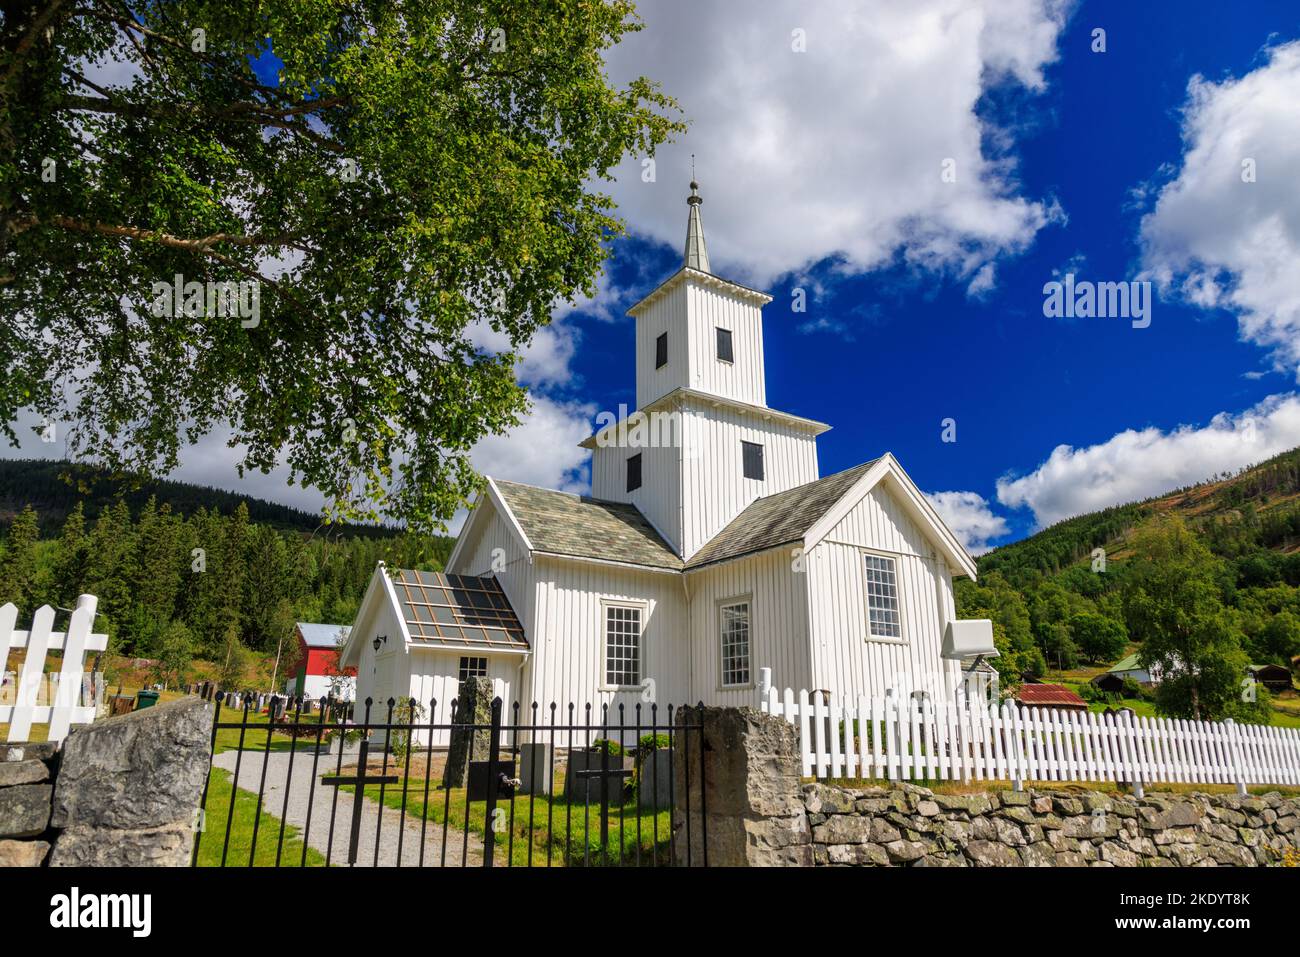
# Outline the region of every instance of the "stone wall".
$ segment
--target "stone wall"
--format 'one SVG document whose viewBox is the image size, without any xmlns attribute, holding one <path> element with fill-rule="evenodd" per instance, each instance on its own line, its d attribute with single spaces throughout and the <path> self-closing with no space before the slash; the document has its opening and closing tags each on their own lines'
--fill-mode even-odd
<svg viewBox="0 0 1300 957">
<path fill-rule="evenodd" d="M 1291 859 L 1300 864 L 1300 800 L 1275 793 L 1245 798 L 1222 794 L 1150 794 L 1144 798 L 1074 789 L 943 794 L 907 784 L 892 787 L 852 788 L 806 783 L 800 790 L 809 825 L 813 865 L 1018 866 L 1134 866 L 1275 865 Z"/>
<path fill-rule="evenodd" d="M 209 769 L 212 704 L 195 697 L 189 697 L 73 730 L 62 744 L 0 745 L 0 866 L 188 866 L 198 809 Z"/>
<path fill-rule="evenodd" d="M 675 753 L 676 860 L 684 865 L 688 845 L 693 863 L 701 863 L 706 831 L 710 866 L 1129 866 L 1270 865 L 1300 861 L 1300 800 L 1276 793 L 1244 798 L 1235 795 L 1150 793 L 1144 799 L 1066 787 L 1021 792 L 989 790 L 947 795 L 908 784 L 855 788 L 801 782 L 797 730 L 786 721 L 748 708 L 688 708 L 679 713 Z M 705 772 L 706 815 L 699 808 L 699 769 Z M 680 733 L 682 728 L 703 721 L 703 733 Z"/>
<path fill-rule="evenodd" d="M 678 865 L 695 864 L 704 862 L 704 840 L 707 833 L 709 866 L 806 866 L 813 863 L 806 814 L 801 796 L 797 730 L 789 723 L 749 709 L 684 707 L 677 712 L 674 745 L 674 850 Z M 701 773 L 704 781 L 705 814 L 701 815 Z M 691 730 L 703 722 L 703 732 Z"/>
</svg>

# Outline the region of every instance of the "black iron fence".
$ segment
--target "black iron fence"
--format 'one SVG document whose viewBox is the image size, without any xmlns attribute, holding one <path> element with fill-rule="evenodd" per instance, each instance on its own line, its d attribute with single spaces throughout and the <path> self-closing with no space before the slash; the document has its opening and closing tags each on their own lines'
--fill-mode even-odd
<svg viewBox="0 0 1300 957">
<path fill-rule="evenodd" d="M 213 763 L 204 794 L 193 859 L 195 866 L 707 866 L 703 739 L 688 749 L 689 735 L 702 735 L 699 710 L 654 705 L 504 707 L 499 698 L 475 710 L 459 699 L 446 706 L 391 699 L 379 707 L 370 699 L 356 705 L 332 701 L 217 694 L 212 736 Z"/>
</svg>

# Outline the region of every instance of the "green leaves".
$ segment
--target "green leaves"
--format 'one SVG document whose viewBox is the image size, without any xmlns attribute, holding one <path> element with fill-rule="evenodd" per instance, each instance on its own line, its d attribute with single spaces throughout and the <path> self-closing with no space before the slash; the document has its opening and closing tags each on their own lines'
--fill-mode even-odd
<svg viewBox="0 0 1300 957">
<path fill-rule="evenodd" d="M 673 102 L 645 78 L 615 90 L 605 80 L 601 52 L 634 27 L 631 3 L 374 3 L 358 7 L 304 0 L 244 4 L 167 0 L 137 8 L 98 1 L 59 9 L 49 38 L 19 53 L 33 22 L 29 10 L 0 26 L 0 72 L 11 76 L 0 117 L 0 364 L 13 372 L 0 387 L 0 419 L 9 435 L 21 408 L 76 423 L 69 451 L 125 471 L 158 473 L 175 466 L 181 446 L 223 427 L 231 432 L 232 459 L 250 470 L 288 464 L 295 480 L 325 490 L 336 519 L 399 519 L 425 529 L 449 520 L 478 483 L 466 454 L 480 438 L 514 425 L 528 407 L 512 365 L 558 301 L 591 292 L 605 255 L 604 239 L 622 229 L 598 183 L 627 155 L 647 153 L 680 129 Z M 159 317 L 148 312 L 155 282 L 258 282 L 261 316 L 254 328 L 217 314 Z M 479 321 L 507 336 L 504 355 L 483 355 L 468 332 Z M 135 72 L 90 70 L 111 51 L 120 53 Z M 284 62 L 276 78 L 255 58 L 269 51 Z M 41 181 L 42 162 L 52 157 L 59 174 L 54 182 Z"/>
</svg>

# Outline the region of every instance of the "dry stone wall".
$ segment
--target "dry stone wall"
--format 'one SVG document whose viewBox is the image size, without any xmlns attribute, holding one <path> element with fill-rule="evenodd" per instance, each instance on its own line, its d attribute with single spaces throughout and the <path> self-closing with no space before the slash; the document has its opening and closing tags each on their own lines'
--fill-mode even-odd
<svg viewBox="0 0 1300 957">
<path fill-rule="evenodd" d="M 48 743 L 0 745 L 0 866 L 188 866 L 198 809 L 210 764 L 211 704 L 196 697 L 190 697 L 73 730 L 60 747 Z"/>
<path fill-rule="evenodd" d="M 701 863 L 706 842 L 709 864 L 736 866 L 1250 866 L 1300 863 L 1300 799 L 1275 793 L 1243 798 L 1230 794 L 1150 793 L 1144 798 L 1070 788 L 945 794 L 908 784 L 856 788 L 801 781 L 797 731 L 788 722 L 750 708 L 682 708 L 678 726 L 703 724 L 703 733 L 678 734 L 675 739 L 675 847 L 681 864 L 689 847 L 693 863 Z M 705 775 L 706 814 L 700 812 L 697 768 Z M 690 788 L 683 770 L 691 768 Z"/>
<path fill-rule="evenodd" d="M 1072 789 L 1065 790 L 945 794 L 906 784 L 895 787 L 852 788 L 808 783 L 800 789 L 808 819 L 813 865 L 1012 866 L 1249 866 L 1300 863 L 1300 801 L 1274 792 L 1257 797 L 1215 794 L 1149 794 L 1144 798 Z"/>
</svg>

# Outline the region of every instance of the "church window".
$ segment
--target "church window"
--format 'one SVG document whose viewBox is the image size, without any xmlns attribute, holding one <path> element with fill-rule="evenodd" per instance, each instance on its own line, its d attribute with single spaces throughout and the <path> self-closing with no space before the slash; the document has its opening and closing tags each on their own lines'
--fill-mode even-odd
<svg viewBox="0 0 1300 957">
<path fill-rule="evenodd" d="M 610 687 L 624 687 L 640 685 L 640 656 L 639 652 L 642 624 L 642 608 L 635 606 L 610 604 L 605 606 L 605 673 L 606 685 Z"/>
<path fill-rule="evenodd" d="M 721 361 L 730 363 L 734 362 L 732 339 L 732 331 L 717 327 L 716 330 L 716 344 L 717 358 Z"/>
</svg>

